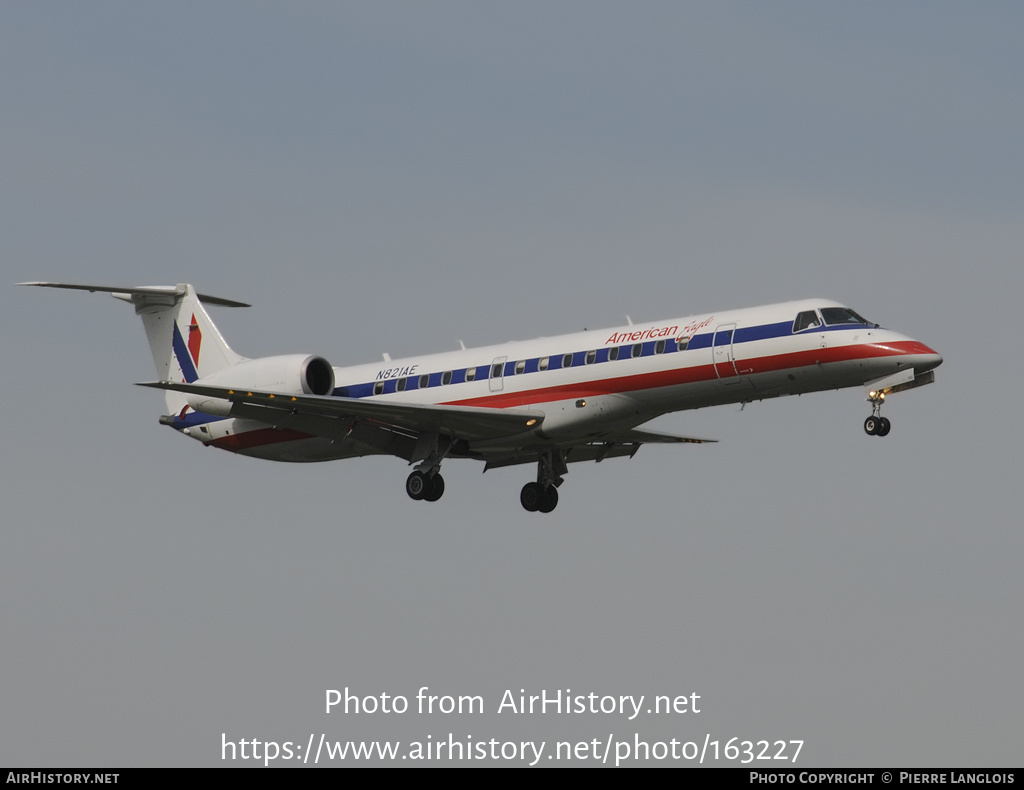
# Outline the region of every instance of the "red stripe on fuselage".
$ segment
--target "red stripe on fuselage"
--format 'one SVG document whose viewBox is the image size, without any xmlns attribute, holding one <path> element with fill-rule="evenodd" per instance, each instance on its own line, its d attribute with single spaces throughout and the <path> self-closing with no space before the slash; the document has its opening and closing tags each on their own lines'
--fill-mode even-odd
<svg viewBox="0 0 1024 790">
<path fill-rule="evenodd" d="M 501 408 L 529 405 L 559 400 L 630 392 L 683 384 L 717 380 L 714 363 L 688 367 L 542 388 L 518 392 L 502 392 L 487 396 L 447 402 L 442 405 L 456 405 Z M 829 363 L 910 355 L 931 355 L 937 353 L 919 341 L 894 342 L 831 347 L 746 359 L 737 359 L 741 377 Z M 217 439 L 208 444 L 221 449 L 237 452 L 278 443 L 316 438 L 316 436 L 293 430 L 262 428 Z"/>
<path fill-rule="evenodd" d="M 298 431 L 286 429 L 263 428 L 218 438 L 208 443 L 208 445 L 234 452 L 238 452 L 257 447 L 286 442 L 307 439 L 317 438 L 316 436 Z"/>
<path fill-rule="evenodd" d="M 516 392 L 503 392 L 481 397 L 446 402 L 442 405 L 471 406 L 506 408 L 562 400 L 632 392 L 676 385 L 718 380 L 714 364 L 710 364 L 562 385 Z M 831 347 L 746 359 L 737 359 L 736 364 L 741 376 L 754 375 L 821 364 L 885 357 L 937 353 L 919 341 L 899 341 L 895 342 Z"/>
</svg>

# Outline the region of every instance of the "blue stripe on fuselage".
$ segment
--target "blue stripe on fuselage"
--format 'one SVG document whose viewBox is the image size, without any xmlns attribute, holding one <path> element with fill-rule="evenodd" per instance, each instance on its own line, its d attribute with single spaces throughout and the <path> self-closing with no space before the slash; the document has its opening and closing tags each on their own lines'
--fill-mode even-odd
<svg viewBox="0 0 1024 790">
<path fill-rule="evenodd" d="M 793 320 L 748 327 L 739 327 L 731 331 L 733 345 L 769 339 L 827 332 L 841 331 L 862 328 L 877 328 L 872 324 L 841 324 L 810 327 L 799 332 L 793 333 Z M 672 338 L 666 341 L 663 353 L 682 353 L 686 351 L 711 348 L 715 337 L 716 329 L 692 336 L 686 348 L 681 352 Z M 360 399 L 374 395 L 374 381 L 343 386 L 335 389 L 333 395 Z M 641 345 L 641 352 L 637 357 L 647 357 L 656 355 L 655 347 L 659 340 L 649 340 L 636 343 L 620 344 L 617 361 L 633 359 L 632 350 L 635 345 Z M 562 354 L 545 355 L 550 359 L 549 370 L 561 370 L 563 356 L 570 356 L 572 360 L 570 367 L 585 366 L 587 351 L 575 351 Z M 525 360 L 524 374 L 539 372 L 539 360 L 544 357 L 535 357 Z M 610 345 L 597 349 L 595 363 L 612 362 L 609 358 Z M 453 370 L 452 383 L 463 383 L 469 367 Z M 428 373 L 428 388 L 441 386 L 441 372 Z M 396 392 L 396 379 L 383 380 L 383 395 Z M 505 377 L 515 376 L 515 366 L 518 362 L 514 360 L 506 362 L 502 372 Z M 476 365 L 477 381 L 490 372 L 490 364 Z M 730 332 L 719 333 L 718 345 L 728 345 Z M 419 377 L 409 377 L 407 390 L 418 389 Z"/>
<path fill-rule="evenodd" d="M 172 427 L 178 430 L 194 427 L 220 421 L 230 418 L 211 415 L 206 413 L 190 411 L 183 418 L 176 416 L 173 419 Z"/>
</svg>

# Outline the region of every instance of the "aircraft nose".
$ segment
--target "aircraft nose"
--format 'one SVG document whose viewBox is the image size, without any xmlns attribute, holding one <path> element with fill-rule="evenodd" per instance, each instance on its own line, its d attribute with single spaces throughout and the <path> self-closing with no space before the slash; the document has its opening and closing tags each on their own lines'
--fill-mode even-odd
<svg viewBox="0 0 1024 790">
<path fill-rule="evenodd" d="M 900 336 L 898 341 L 886 344 L 886 348 L 898 355 L 906 367 L 913 367 L 918 374 L 927 372 L 939 366 L 943 361 L 943 357 L 930 347 L 915 339 L 904 336 Z"/>
<path fill-rule="evenodd" d="M 934 370 L 942 364 L 942 356 L 935 349 L 928 346 L 919 340 L 914 340 L 912 347 L 907 349 L 907 354 L 912 355 L 914 370 L 919 373 L 926 373 L 931 370 Z"/>
<path fill-rule="evenodd" d="M 933 369 L 939 366 L 943 361 L 943 357 L 935 351 L 924 344 L 920 344 L 921 348 L 919 352 L 922 358 L 920 363 L 916 366 L 922 373 Z"/>
</svg>

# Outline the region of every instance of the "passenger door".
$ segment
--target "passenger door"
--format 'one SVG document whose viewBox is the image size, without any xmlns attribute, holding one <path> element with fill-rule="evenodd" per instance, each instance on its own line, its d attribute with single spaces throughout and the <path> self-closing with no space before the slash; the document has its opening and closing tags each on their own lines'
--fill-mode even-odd
<svg viewBox="0 0 1024 790">
<path fill-rule="evenodd" d="M 495 357 L 490 366 L 489 373 L 489 390 L 493 392 L 503 391 L 504 368 L 507 356 Z"/>
<path fill-rule="evenodd" d="M 713 363 L 717 377 L 721 379 L 734 379 L 739 375 L 736 368 L 733 344 L 734 331 L 737 325 L 732 323 L 718 325 L 713 336 L 712 351 Z"/>
</svg>

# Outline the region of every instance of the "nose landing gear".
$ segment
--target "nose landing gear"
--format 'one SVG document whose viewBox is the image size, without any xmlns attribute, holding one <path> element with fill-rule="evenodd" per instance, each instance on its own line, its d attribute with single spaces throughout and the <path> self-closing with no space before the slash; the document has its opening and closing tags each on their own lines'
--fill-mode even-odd
<svg viewBox="0 0 1024 790">
<path fill-rule="evenodd" d="M 865 431 L 868 435 L 879 436 L 884 436 L 888 434 L 891 428 L 891 422 L 887 418 L 876 416 L 870 416 L 865 420 L 864 427 Z"/>
<path fill-rule="evenodd" d="M 868 401 L 872 404 L 873 410 L 872 415 L 867 418 L 864 423 L 864 429 L 867 434 L 873 436 L 887 436 L 891 429 L 891 423 L 889 419 L 880 416 L 880 410 L 885 398 L 884 392 L 869 392 Z"/>
</svg>

